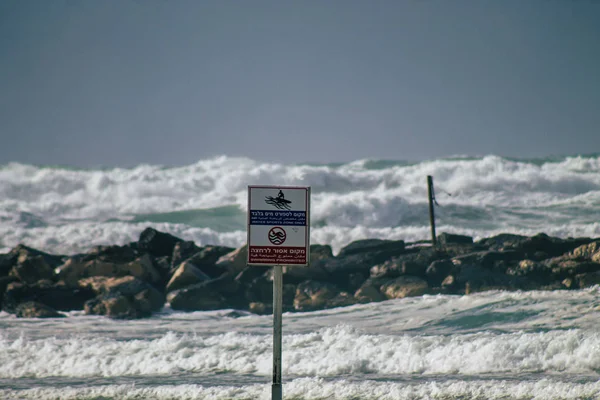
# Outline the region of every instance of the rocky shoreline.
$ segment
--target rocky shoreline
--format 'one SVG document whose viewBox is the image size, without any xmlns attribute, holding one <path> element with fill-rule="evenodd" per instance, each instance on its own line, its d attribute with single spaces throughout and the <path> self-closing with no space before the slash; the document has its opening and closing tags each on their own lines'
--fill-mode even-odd
<svg viewBox="0 0 600 400">
<path fill-rule="evenodd" d="M 246 246 L 237 249 L 220 246 L 199 246 L 166 233 L 147 228 L 142 232 L 138 241 L 122 246 L 97 246 L 87 253 L 69 256 L 48 254 L 21 244 L 0 257 L 0 295 L 2 310 L 20 317 L 33 318 L 57 318 L 65 316 L 64 311 L 83 310 L 89 315 L 103 315 L 116 319 L 129 319 L 149 317 L 167 304 L 174 310 L 191 311 L 225 309 L 247 310 L 257 314 L 272 314 L 272 269 L 267 267 L 248 267 Z M 387 240 L 367 239 L 351 243 L 334 256 L 331 247 L 326 245 L 311 245 L 311 267 L 284 267 L 283 311 L 308 311 L 429 294 L 466 294 L 488 290 L 569 290 L 589 287 L 600 283 L 600 238 L 554 238 L 542 233 L 530 237 L 508 234 L 502 234 L 475 242 L 471 237 L 442 233 L 436 246 Z"/>
</svg>

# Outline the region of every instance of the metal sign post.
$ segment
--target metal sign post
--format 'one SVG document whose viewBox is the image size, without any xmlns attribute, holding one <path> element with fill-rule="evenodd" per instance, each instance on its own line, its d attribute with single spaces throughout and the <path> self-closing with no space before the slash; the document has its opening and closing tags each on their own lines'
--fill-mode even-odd
<svg viewBox="0 0 600 400">
<path fill-rule="evenodd" d="M 274 267 L 273 294 L 273 371 L 272 394 L 272 400 L 282 400 L 282 303 L 283 279 L 282 266 L 278 265 Z"/>
<path fill-rule="evenodd" d="M 274 270 L 273 287 L 273 367 L 272 400 L 282 400 L 282 309 L 283 275 L 282 266 L 308 266 L 310 257 L 309 244 L 309 223 L 310 187 L 268 186 L 248 186 L 248 254 L 247 265 L 273 266 Z"/>
</svg>

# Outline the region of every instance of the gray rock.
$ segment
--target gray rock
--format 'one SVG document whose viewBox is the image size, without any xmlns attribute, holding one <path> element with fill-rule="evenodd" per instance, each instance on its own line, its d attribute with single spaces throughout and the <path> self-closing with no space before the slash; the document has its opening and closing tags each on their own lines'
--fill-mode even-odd
<svg viewBox="0 0 600 400">
<path fill-rule="evenodd" d="M 87 261 L 83 261 L 75 257 L 70 258 L 61 266 L 57 268 L 57 272 L 60 279 L 64 281 L 66 284 L 74 287 L 78 285 L 79 280 L 89 277 L 101 276 L 104 277 L 116 277 L 133 276 L 145 281 L 156 284 L 160 283 L 163 280 L 161 275 L 154 266 L 152 259 L 147 253 L 141 257 L 133 261 L 122 264 L 117 264 L 95 259 Z"/>
<path fill-rule="evenodd" d="M 470 236 L 446 233 L 445 232 L 438 235 L 437 240 L 439 244 L 444 246 L 454 244 L 473 244 L 473 238 Z"/>
<path fill-rule="evenodd" d="M 378 252 L 383 252 L 392 255 L 397 255 L 403 253 L 405 249 L 405 243 L 401 240 L 396 240 L 364 239 L 353 242 L 341 249 L 338 255 L 340 258 L 358 254 Z"/>
<path fill-rule="evenodd" d="M 40 280 L 54 280 L 54 272 L 51 266 L 47 262 L 45 257 L 41 255 L 34 255 L 28 252 L 24 252 L 19 255 L 16 265 L 10 270 L 10 275 L 15 277 L 24 283 L 32 284 Z"/>
<path fill-rule="evenodd" d="M 317 310 L 326 308 L 328 301 L 333 299 L 341 293 L 340 289 L 335 285 L 327 282 L 311 281 L 306 281 L 301 283 L 297 286 L 294 301 L 294 308 L 298 311 L 304 311 Z"/>
<path fill-rule="evenodd" d="M 58 312 L 52 308 L 44 304 L 38 302 L 30 301 L 18 305 L 15 313 L 18 318 L 63 318 L 66 316 Z"/>
<path fill-rule="evenodd" d="M 36 302 L 44 304 L 56 310 L 63 311 L 82 310 L 86 301 L 96 296 L 93 291 L 82 288 L 75 288 L 69 287 L 60 282 L 56 283 L 42 280 L 32 284 L 26 284 L 15 282 L 8 284 L 5 291 L 3 301 L 3 309 L 10 313 L 15 313 L 19 304 L 30 302 Z"/>
<path fill-rule="evenodd" d="M 426 281 L 420 278 L 412 276 L 401 276 L 386 283 L 381 286 L 380 291 L 387 299 L 396 299 L 414 296 L 420 296 L 428 292 L 429 287 Z"/>
<path fill-rule="evenodd" d="M 113 318 L 121 319 L 142 318 L 150 316 L 154 312 L 158 311 L 163 307 L 165 300 L 165 296 L 151 285 L 146 282 L 132 276 L 118 277 L 102 277 L 99 276 L 83 279 L 79 283 L 80 287 L 89 289 L 94 291 L 99 296 L 85 303 L 85 310 L 87 314 L 104 315 Z"/>
<path fill-rule="evenodd" d="M 198 268 L 189 261 L 184 261 L 186 262 L 181 263 L 166 286 L 166 291 L 169 292 L 188 286 L 202 282 L 210 280 L 210 277 L 204 273 Z"/>
<path fill-rule="evenodd" d="M 149 253 L 155 257 L 172 256 L 175 245 L 183 240 L 170 234 L 158 231 L 152 228 L 147 228 L 141 233 L 136 247 L 141 251 Z"/>
</svg>

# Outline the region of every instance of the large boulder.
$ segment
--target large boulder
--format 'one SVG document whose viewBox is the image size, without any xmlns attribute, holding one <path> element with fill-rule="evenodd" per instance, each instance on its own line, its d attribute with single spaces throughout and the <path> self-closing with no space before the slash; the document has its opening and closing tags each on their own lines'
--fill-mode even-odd
<svg viewBox="0 0 600 400">
<path fill-rule="evenodd" d="M 324 259 L 328 259 L 333 257 L 333 252 L 331 246 L 329 245 L 312 244 L 309 249 L 310 253 L 310 261 L 316 261 Z"/>
<path fill-rule="evenodd" d="M 119 319 L 125 319 L 142 318 L 150 316 L 154 312 L 158 311 L 163 307 L 165 300 L 165 296 L 151 285 L 148 283 L 132 276 L 118 277 L 111 277 L 95 276 L 97 277 L 86 278 L 79 281 L 80 287 L 92 290 L 98 297 L 86 302 L 85 307 L 86 314 L 97 315 L 105 315 L 112 318 Z"/>
<path fill-rule="evenodd" d="M 591 272 L 587 273 L 579 274 L 575 276 L 575 280 L 579 288 L 584 288 L 600 284 L 600 271 Z"/>
<path fill-rule="evenodd" d="M 171 269 L 174 270 L 184 261 L 200 251 L 202 249 L 196 245 L 193 241 L 182 241 L 175 244 L 171 258 Z"/>
<path fill-rule="evenodd" d="M 600 270 L 600 263 L 589 261 L 584 259 L 580 260 L 574 258 L 570 255 L 563 255 L 565 256 L 555 257 L 542 261 L 542 265 L 546 267 L 548 275 L 552 276 L 553 279 L 557 280 L 561 280 L 574 277 L 575 275 L 593 272 Z"/>
<path fill-rule="evenodd" d="M 140 251 L 149 253 L 155 257 L 172 256 L 176 244 L 184 240 L 167 233 L 161 232 L 149 227 L 141 233 L 137 243 L 137 247 Z"/>
<path fill-rule="evenodd" d="M 403 253 L 405 249 L 405 245 L 404 241 L 400 240 L 365 239 L 361 239 L 353 242 L 341 249 L 338 255 L 341 258 L 357 254 L 372 253 L 385 253 L 391 256 Z"/>
<path fill-rule="evenodd" d="M 127 263 L 132 261 L 139 257 L 139 253 L 135 248 L 130 245 L 119 246 L 117 245 L 110 245 L 106 246 L 95 246 L 86 254 L 82 256 L 82 261 L 98 260 L 111 263 L 120 264 Z"/>
<path fill-rule="evenodd" d="M 436 287 L 439 286 L 446 277 L 451 274 L 455 267 L 454 263 L 451 260 L 445 259 L 433 261 L 428 267 L 425 272 L 427 278 L 426 278 L 430 286 Z"/>
<path fill-rule="evenodd" d="M 14 256 L 10 254 L 0 254 L 0 277 L 4 277 L 8 275 L 8 274 L 12 268 L 15 260 Z"/>
<path fill-rule="evenodd" d="M 573 258 L 592 261 L 593 262 L 600 263 L 600 241 L 596 241 L 580 246 L 573 250 L 571 254 L 570 254 Z"/>
<path fill-rule="evenodd" d="M 487 238 L 484 238 L 476 243 L 480 245 L 494 251 L 503 251 L 507 249 L 513 249 L 519 245 L 523 240 L 527 239 L 526 236 L 511 234 L 503 233 L 498 235 Z"/>
<path fill-rule="evenodd" d="M 521 253 L 513 250 L 506 250 L 504 251 L 484 251 L 476 252 L 452 258 L 452 261 L 456 269 L 458 270 L 464 266 L 476 266 L 480 268 L 498 271 L 504 273 L 509 267 L 518 263 L 521 259 Z"/>
<path fill-rule="evenodd" d="M 367 281 L 355 292 L 354 297 L 358 302 L 363 303 L 378 302 L 386 300 L 386 297 L 380 292 L 379 287 L 381 285 L 374 285 L 371 281 Z"/>
<path fill-rule="evenodd" d="M 353 292 L 369 277 L 370 269 L 373 266 L 382 263 L 391 258 L 406 253 L 405 246 L 403 241 L 397 241 L 373 239 L 355 241 L 341 250 L 337 257 L 320 260 L 311 263 L 311 268 L 320 267 L 324 269 L 329 275 L 328 281 L 339 285 L 341 289 Z"/>
<path fill-rule="evenodd" d="M 30 247 L 26 246 L 22 244 L 19 244 L 9 252 L 6 256 L 3 264 L 12 268 L 19 258 L 26 259 L 31 257 L 35 257 L 39 256 L 43 257 L 46 263 L 52 268 L 54 268 L 63 263 L 63 255 L 52 255 Z"/>
<path fill-rule="evenodd" d="M 101 276 L 106 277 L 114 277 L 133 276 L 154 284 L 158 284 L 162 279 L 161 275 L 154 266 L 152 259 L 147 253 L 141 257 L 133 261 L 122 264 L 117 264 L 95 259 L 83 262 L 76 257 L 70 258 L 61 266 L 57 270 L 59 278 L 69 285 L 74 287 L 78 285 L 79 280 L 89 277 Z"/>
<path fill-rule="evenodd" d="M 4 277 L 0 277 L 0 309 L 2 309 L 2 306 L 4 295 L 9 284 L 10 284 L 19 280 L 18 279 L 14 277 L 10 276 L 2 276 Z"/>
<path fill-rule="evenodd" d="M 438 235 L 437 240 L 438 243 L 443 246 L 458 244 L 473 244 L 473 238 L 470 236 L 446 233 L 445 232 Z"/>
<path fill-rule="evenodd" d="M 205 281 L 212 279 L 197 267 L 189 261 L 186 261 L 180 264 L 180 265 L 174 273 L 169 282 L 167 283 L 166 290 L 168 292 Z"/>
<path fill-rule="evenodd" d="M 543 232 L 531 237 L 528 237 L 513 245 L 513 249 L 524 254 L 526 258 L 533 258 L 532 255 L 539 252 L 546 254 L 549 257 L 557 257 L 572 251 L 578 247 L 590 243 L 593 239 L 585 238 L 573 238 L 563 239 L 549 236 Z"/>
<path fill-rule="evenodd" d="M 10 270 L 10 275 L 15 277 L 23 283 L 32 284 L 40 280 L 52 280 L 55 278 L 53 269 L 47 262 L 45 257 L 41 255 L 34 255 L 28 252 L 24 252 L 19 255 L 16 265 Z"/>
<path fill-rule="evenodd" d="M 247 267 L 247 263 L 248 251 L 247 245 L 243 246 L 227 253 L 228 254 L 223 255 L 215 262 L 215 266 L 220 269 L 228 272 L 226 273 L 236 276 L 243 270 Z"/>
<path fill-rule="evenodd" d="M 507 275 L 503 272 L 497 270 L 489 269 L 476 265 L 463 265 L 453 278 L 453 289 L 465 294 L 490 290 L 528 290 L 537 287 L 531 281 L 523 277 Z"/>
<path fill-rule="evenodd" d="M 394 257 L 380 264 L 373 266 L 370 270 L 370 276 L 373 278 L 394 278 L 403 275 L 411 275 L 424 277 L 427 269 L 430 264 L 446 254 L 431 248 L 416 249 L 409 253 Z"/>
<path fill-rule="evenodd" d="M 70 287 L 61 282 L 56 283 L 49 281 L 39 281 L 33 284 L 25 284 L 18 282 L 9 283 L 5 291 L 2 305 L 4 310 L 10 313 L 15 313 L 19 304 L 26 303 L 31 301 L 44 304 L 56 310 L 62 311 L 83 310 L 85 302 L 96 296 L 94 292 L 86 288 L 76 288 Z"/>
<path fill-rule="evenodd" d="M 196 311 L 221 309 L 230 307 L 237 308 L 247 304 L 246 299 L 242 296 L 240 283 L 228 274 L 221 277 L 206 281 L 177 290 L 168 293 L 167 300 L 173 310 Z"/>
<path fill-rule="evenodd" d="M 301 283 L 297 286 L 294 301 L 294 308 L 298 311 L 306 311 L 317 310 L 327 308 L 328 304 L 333 300 L 335 302 L 341 293 L 341 289 L 332 283 L 313 281 L 306 281 Z M 346 293 L 343 297 L 349 297 Z"/>
<path fill-rule="evenodd" d="M 58 312 L 53 308 L 41 303 L 33 301 L 28 302 L 19 304 L 16 309 L 15 315 L 19 318 L 63 318 L 66 316 L 63 314 Z"/>
<path fill-rule="evenodd" d="M 390 281 L 382 285 L 380 289 L 381 293 L 388 299 L 396 299 L 415 296 L 420 296 L 428 292 L 429 287 L 426 281 L 418 277 L 412 276 L 401 276 Z"/>
<path fill-rule="evenodd" d="M 185 260 L 190 262 L 211 278 L 216 278 L 227 272 L 236 274 L 240 272 L 236 269 L 230 270 L 229 266 L 224 262 L 217 263 L 223 256 L 228 255 L 235 249 L 223 246 L 206 246 Z"/>
</svg>

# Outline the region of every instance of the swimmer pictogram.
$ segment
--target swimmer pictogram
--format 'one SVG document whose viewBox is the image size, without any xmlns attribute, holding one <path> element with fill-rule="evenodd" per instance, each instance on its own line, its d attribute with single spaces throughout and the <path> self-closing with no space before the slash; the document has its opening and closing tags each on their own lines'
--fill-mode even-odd
<svg viewBox="0 0 600 400">
<path fill-rule="evenodd" d="M 287 237 L 286 233 L 284 229 L 280 227 L 274 227 L 269 230 L 268 234 L 268 238 L 271 243 L 275 245 L 280 245 L 284 243 Z"/>
<path fill-rule="evenodd" d="M 270 205 L 272 205 L 279 209 L 284 209 L 289 210 L 291 209 L 290 204 L 293 203 L 289 200 L 285 199 L 284 193 L 280 189 L 277 197 L 269 196 L 265 196 L 265 202 Z"/>
</svg>

